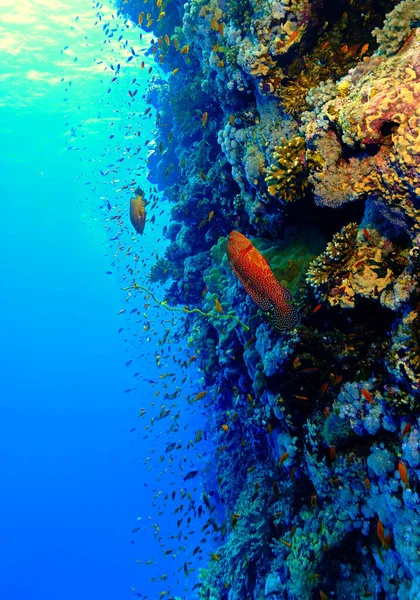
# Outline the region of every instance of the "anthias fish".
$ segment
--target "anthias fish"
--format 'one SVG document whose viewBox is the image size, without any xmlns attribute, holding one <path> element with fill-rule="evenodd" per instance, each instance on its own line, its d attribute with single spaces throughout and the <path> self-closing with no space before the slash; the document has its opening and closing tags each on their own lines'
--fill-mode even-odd
<svg viewBox="0 0 420 600">
<path fill-rule="evenodd" d="M 234 229 L 229 236 L 227 246 L 227 253 L 229 261 L 236 275 L 253 301 L 263 310 L 273 328 L 278 331 L 291 330 L 298 322 L 298 313 L 292 302 L 291 294 L 275 277 L 271 270 L 270 265 L 260 252 L 254 247 L 250 240 Z"/>
</svg>

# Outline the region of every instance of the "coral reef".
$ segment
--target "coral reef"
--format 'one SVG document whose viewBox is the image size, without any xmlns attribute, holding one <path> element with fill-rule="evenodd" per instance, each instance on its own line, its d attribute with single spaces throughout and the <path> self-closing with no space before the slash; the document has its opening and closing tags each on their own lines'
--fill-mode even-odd
<svg viewBox="0 0 420 600">
<path fill-rule="evenodd" d="M 307 186 L 307 182 L 305 168 L 305 152 L 306 148 L 304 138 L 300 136 L 296 136 L 288 141 L 283 137 L 281 146 L 276 146 L 273 157 L 275 162 L 267 169 L 265 180 L 268 185 L 268 192 L 274 196 L 278 195 L 283 201 L 290 202 L 301 196 Z"/>
<path fill-rule="evenodd" d="M 149 178 L 171 206 L 165 254 L 151 267 L 150 282 L 167 283 L 164 307 L 186 313 L 179 335 L 193 351 L 199 380 L 208 401 L 202 411 L 205 415 L 212 476 L 202 482 L 207 496 L 211 490 L 216 513 L 206 523 L 216 537 L 202 568 L 196 591 L 187 596 L 213 600 L 334 598 L 344 600 L 364 598 L 411 600 L 420 596 L 419 524 L 420 520 L 420 34 L 419 3 L 414 0 L 343 2 L 292 0 L 251 0 L 225 3 L 218 0 L 163 1 L 165 16 L 159 19 L 161 7 L 149 5 L 150 52 L 168 76 L 151 78 L 146 99 L 156 108 L 155 139 L 148 161 Z M 120 8 L 136 22 L 144 4 L 137 0 L 127 0 Z"/>
</svg>

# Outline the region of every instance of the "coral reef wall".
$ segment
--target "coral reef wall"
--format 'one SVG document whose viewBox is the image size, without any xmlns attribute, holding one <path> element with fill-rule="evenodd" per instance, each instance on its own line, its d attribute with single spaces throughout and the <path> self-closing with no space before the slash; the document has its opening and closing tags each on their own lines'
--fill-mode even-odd
<svg viewBox="0 0 420 600">
<path fill-rule="evenodd" d="M 150 281 L 166 283 L 166 302 L 202 310 L 186 316 L 186 342 L 194 349 L 205 389 L 209 426 L 215 445 L 214 461 L 204 483 L 223 507 L 222 542 L 201 573 L 200 597 L 209 600 L 272 599 L 420 599 L 420 299 L 420 2 L 413 0 L 398 2 L 383 0 L 166 0 L 156 3 L 126 0 L 118 7 L 153 35 L 150 48 L 163 73 L 151 79 L 147 100 L 156 108 L 156 138 L 149 155 L 149 178 L 173 205 L 165 255 L 151 270 Z M 266 260 L 277 279 L 292 295 L 300 316 L 297 327 L 277 332 L 237 279 L 226 255 L 227 238 L 233 229 L 243 233 Z"/>
</svg>

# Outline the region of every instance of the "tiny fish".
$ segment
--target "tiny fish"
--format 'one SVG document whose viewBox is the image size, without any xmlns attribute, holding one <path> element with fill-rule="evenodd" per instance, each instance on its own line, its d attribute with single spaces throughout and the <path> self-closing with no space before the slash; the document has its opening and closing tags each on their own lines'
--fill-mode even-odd
<svg viewBox="0 0 420 600">
<path fill-rule="evenodd" d="M 282 454 L 278 462 L 278 466 L 280 466 L 286 461 L 289 456 L 289 452 L 286 452 Z"/>
<path fill-rule="evenodd" d="M 369 45 L 370 44 L 366 43 L 362 46 L 360 53 L 360 57 L 361 57 L 368 51 Z"/>
<path fill-rule="evenodd" d="M 220 313 L 223 313 L 223 309 L 218 299 L 219 298 L 215 298 L 215 306 L 216 310 Z"/>
<path fill-rule="evenodd" d="M 411 423 L 407 422 L 404 427 L 401 434 L 401 439 L 405 438 L 404 437 L 409 431 L 411 427 Z"/>
<path fill-rule="evenodd" d="M 184 477 L 184 481 L 186 481 L 195 478 L 199 472 L 198 470 L 194 470 L 187 473 L 188 474 Z"/>
<path fill-rule="evenodd" d="M 364 388 L 363 389 L 362 387 L 361 392 L 364 397 L 370 404 L 374 404 L 375 403 L 372 396 L 370 392 Z"/>
<path fill-rule="evenodd" d="M 398 469 L 400 476 L 401 481 L 404 483 L 404 487 L 407 489 L 409 487 L 408 474 L 407 469 L 403 461 L 399 461 L 398 468 Z"/>
</svg>

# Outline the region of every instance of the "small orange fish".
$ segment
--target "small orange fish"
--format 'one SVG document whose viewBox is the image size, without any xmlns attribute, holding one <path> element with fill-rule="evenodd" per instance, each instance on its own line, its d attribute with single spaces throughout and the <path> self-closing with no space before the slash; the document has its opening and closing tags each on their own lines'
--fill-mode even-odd
<svg viewBox="0 0 420 600">
<path fill-rule="evenodd" d="M 366 43 L 362 46 L 360 53 L 360 57 L 361 57 L 368 51 L 369 45 L 370 44 Z"/>
<path fill-rule="evenodd" d="M 272 434 L 273 430 L 272 425 L 269 423 L 267 423 L 267 430 L 269 434 Z"/>
<path fill-rule="evenodd" d="M 290 271 L 293 265 L 293 260 L 291 259 L 289 259 L 289 269 Z"/>
<path fill-rule="evenodd" d="M 378 519 L 377 528 L 377 533 L 378 537 L 381 542 L 383 547 L 387 549 L 389 548 L 389 546 L 391 539 L 391 534 L 388 534 L 386 537 L 384 527 L 381 521 L 379 520 Z"/>
<path fill-rule="evenodd" d="M 307 401 L 309 400 L 309 398 L 305 396 L 297 395 L 295 395 L 295 398 L 300 400 Z"/>
<path fill-rule="evenodd" d="M 299 357 L 295 357 L 294 361 L 293 362 L 293 368 L 295 369 L 299 366 L 300 362 L 300 361 Z"/>
<path fill-rule="evenodd" d="M 203 181 L 206 181 L 207 179 L 207 177 L 204 172 L 200 170 L 200 176 Z"/>
<path fill-rule="evenodd" d="M 409 488 L 408 474 L 407 469 L 403 461 L 399 461 L 398 468 L 401 480 L 404 484 L 405 489 Z"/>
<path fill-rule="evenodd" d="M 371 487 L 370 480 L 366 477 L 364 480 L 365 485 L 368 490 L 370 490 Z"/>
<path fill-rule="evenodd" d="M 348 466 L 353 462 L 355 458 L 355 454 L 353 453 L 351 453 L 348 457 L 346 461 L 346 466 Z"/>
<path fill-rule="evenodd" d="M 212 552 L 211 555 L 212 560 L 217 561 L 221 560 L 220 559 L 220 556 L 217 554 Z"/>
<path fill-rule="evenodd" d="M 188 54 L 189 52 L 190 45 L 188 45 L 190 44 L 186 45 L 181 49 L 180 53 L 183 55 Z"/>
<path fill-rule="evenodd" d="M 375 403 L 372 396 L 370 392 L 364 388 L 362 388 L 361 391 L 362 394 L 367 401 L 371 404 L 375 404 Z"/>
<path fill-rule="evenodd" d="M 288 41 L 289 45 L 292 41 L 296 39 L 296 38 L 299 34 L 300 33 L 300 29 L 299 28 L 292 32 L 293 33 L 289 36 Z"/>
<path fill-rule="evenodd" d="M 294 466 L 291 470 L 289 475 L 290 481 L 294 482 L 295 478 L 295 473 L 296 469 Z"/>
<path fill-rule="evenodd" d="M 220 36 L 223 38 L 224 34 L 224 25 L 223 23 L 219 23 L 217 28 Z"/>
<path fill-rule="evenodd" d="M 278 464 L 278 466 L 280 466 L 286 461 L 289 456 L 289 452 L 284 452 L 279 459 Z"/>
<path fill-rule="evenodd" d="M 213 46 L 212 50 L 215 54 L 218 51 L 219 47 L 219 43 L 218 42 Z"/>
<path fill-rule="evenodd" d="M 235 527 L 240 516 L 240 513 L 233 513 L 232 517 L 231 518 L 231 525 L 233 529 Z"/>
<path fill-rule="evenodd" d="M 333 385 L 337 385 L 341 382 L 343 378 L 342 375 L 337 375 L 334 380 L 333 383 Z"/>
<path fill-rule="evenodd" d="M 232 126 L 235 125 L 235 117 L 234 115 L 230 115 L 229 118 L 229 122 Z"/>
<path fill-rule="evenodd" d="M 411 423 L 407 422 L 404 427 L 401 434 L 401 439 L 405 438 L 404 437 L 409 431 L 411 427 Z"/>
<path fill-rule="evenodd" d="M 354 269 L 358 267 L 362 264 L 368 259 L 365 258 L 363 259 L 362 259 L 355 263 L 352 268 Z"/>
<path fill-rule="evenodd" d="M 141 26 L 143 22 L 144 18 L 144 12 L 141 12 L 138 17 L 138 22 L 139 26 Z"/>
<path fill-rule="evenodd" d="M 325 407 L 324 412 L 326 418 L 329 418 L 330 414 L 330 411 L 328 407 Z"/>
<path fill-rule="evenodd" d="M 355 56 L 357 53 L 360 47 L 360 44 L 354 44 L 349 48 L 345 54 L 344 59 L 346 60 Z"/>
<path fill-rule="evenodd" d="M 321 49 L 324 50 L 328 47 L 329 43 L 328 39 L 327 41 L 323 42 L 322 46 L 321 44 Z"/>
<path fill-rule="evenodd" d="M 249 348 L 254 341 L 255 339 L 256 338 L 252 337 L 246 342 L 245 346 L 245 350 L 249 349 Z"/>
<path fill-rule="evenodd" d="M 201 121 L 202 123 L 202 127 L 205 127 L 206 124 L 208 119 L 208 113 L 207 111 L 202 113 Z"/>
<path fill-rule="evenodd" d="M 210 211 L 208 218 L 208 221 L 211 221 L 214 215 L 214 211 Z"/>
<path fill-rule="evenodd" d="M 178 51 L 179 47 L 179 43 L 177 38 L 175 38 L 173 39 L 175 50 Z"/>
<path fill-rule="evenodd" d="M 329 451 L 330 455 L 330 458 L 332 462 L 334 462 L 336 458 L 336 449 L 334 445 L 330 445 Z"/>
<path fill-rule="evenodd" d="M 328 383 L 326 382 L 322 385 L 321 390 L 321 396 L 322 398 L 325 394 L 328 388 Z"/>
<path fill-rule="evenodd" d="M 167 45 L 168 47 L 170 44 L 170 39 L 167 33 L 166 35 L 165 33 L 164 38 L 165 42 Z"/>
<path fill-rule="evenodd" d="M 254 402 L 252 396 L 248 393 L 247 395 L 247 399 L 250 405 L 253 406 L 254 404 Z"/>
<path fill-rule="evenodd" d="M 370 235 L 367 229 L 366 228 L 362 228 L 364 229 L 362 230 L 364 235 L 367 240 L 370 240 Z"/>
<path fill-rule="evenodd" d="M 312 495 L 310 499 L 310 503 L 312 508 L 316 508 L 317 504 L 317 495 L 315 494 L 313 495 Z"/>
<path fill-rule="evenodd" d="M 224 430 L 223 431 L 227 432 L 229 428 L 227 424 L 224 424 L 220 427 Z"/>
<path fill-rule="evenodd" d="M 280 539 L 281 544 L 282 543 L 289 548 L 292 548 L 292 545 L 288 542 L 282 539 Z"/>
<path fill-rule="evenodd" d="M 223 313 L 223 309 L 218 299 L 219 298 L 215 298 L 215 306 L 216 310 L 220 313 Z"/>
<path fill-rule="evenodd" d="M 322 307 L 322 304 L 318 304 L 313 310 L 313 313 L 315 313 L 319 311 Z"/>
<path fill-rule="evenodd" d="M 202 391 L 195 396 L 194 401 L 194 402 L 199 400 L 205 397 L 208 393 L 207 391 Z"/>
<path fill-rule="evenodd" d="M 349 49 L 347 44 L 343 44 L 345 45 L 342 45 L 340 49 L 344 54 L 348 52 L 348 48 Z"/>
</svg>

